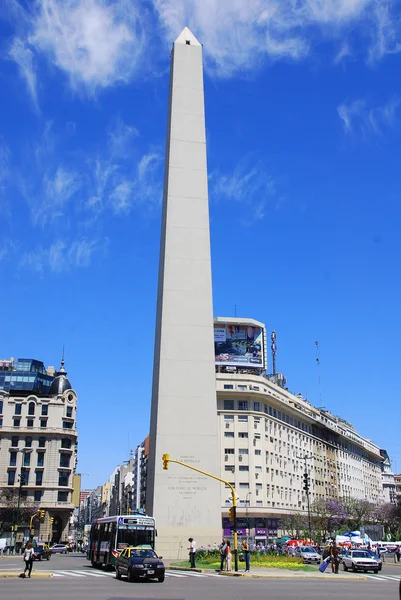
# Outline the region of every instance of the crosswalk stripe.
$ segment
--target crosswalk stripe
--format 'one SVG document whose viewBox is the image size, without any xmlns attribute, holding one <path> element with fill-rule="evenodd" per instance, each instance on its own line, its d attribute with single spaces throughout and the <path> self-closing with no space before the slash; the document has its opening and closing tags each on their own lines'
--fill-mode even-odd
<svg viewBox="0 0 401 600">
<path fill-rule="evenodd" d="M 85 575 L 79 574 L 72 571 L 58 571 L 58 573 L 61 573 L 69 576 L 78 577 L 85 577 Z"/>
<path fill-rule="evenodd" d="M 52 572 L 53 573 L 51 573 L 53 577 L 61 577 L 61 578 L 65 577 L 64 575 Z"/>
<path fill-rule="evenodd" d="M 166 572 L 166 576 L 169 577 L 173 577 L 182 578 L 187 576 L 185 575 L 176 573 Z"/>
<path fill-rule="evenodd" d="M 378 575 L 367 575 L 367 578 L 371 580 L 384 581 L 397 581 L 398 583 L 399 579 L 398 578 L 394 578 L 386 576 Z"/>
<path fill-rule="evenodd" d="M 386 579 L 395 581 L 399 581 L 399 578 L 397 576 L 393 576 L 383 575 L 381 573 L 380 577 Z"/>
<path fill-rule="evenodd" d="M 102 573 L 96 573 L 89 571 L 74 571 L 74 572 L 82 574 L 85 576 L 96 577 L 101 577 L 101 578 L 106 576 L 106 573 L 100 574 Z"/>
</svg>

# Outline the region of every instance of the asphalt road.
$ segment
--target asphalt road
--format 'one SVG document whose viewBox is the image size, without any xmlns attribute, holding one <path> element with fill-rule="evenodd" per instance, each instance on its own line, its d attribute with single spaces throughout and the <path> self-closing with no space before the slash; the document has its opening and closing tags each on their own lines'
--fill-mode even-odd
<svg viewBox="0 0 401 600">
<path fill-rule="evenodd" d="M 25 596 L 32 600 L 68 600 L 72 598 L 88 600 L 206 600 L 293 600 L 348 600 L 377 600 L 378 594 L 381 600 L 398 600 L 398 581 L 401 576 L 401 567 L 385 565 L 383 570 L 378 576 L 370 575 L 366 581 L 360 580 L 348 581 L 330 574 L 324 576 L 320 579 L 277 579 L 237 578 L 221 576 L 215 573 L 167 572 L 165 582 L 140 582 L 130 583 L 125 580 L 117 581 L 113 572 L 106 572 L 92 569 L 88 561 L 81 555 L 60 556 L 52 556 L 51 561 L 35 562 L 33 567 L 39 571 L 51 571 L 54 577 L 43 579 L 0 578 L 0 598 L 22 600 Z M 0 572 L 12 571 L 19 572 L 23 565 L 21 557 L 0 558 Z"/>
</svg>

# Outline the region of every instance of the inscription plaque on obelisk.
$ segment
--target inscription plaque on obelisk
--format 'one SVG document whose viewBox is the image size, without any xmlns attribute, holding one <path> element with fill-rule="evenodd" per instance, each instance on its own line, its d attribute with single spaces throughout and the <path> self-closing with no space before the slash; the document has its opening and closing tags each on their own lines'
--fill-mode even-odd
<svg viewBox="0 0 401 600">
<path fill-rule="evenodd" d="M 170 83 L 158 293 L 149 454 L 146 499 L 147 513 L 155 517 L 157 529 L 156 548 L 165 558 L 187 557 L 188 538 L 193 536 L 198 546 L 218 543 L 221 536 L 221 522 L 220 483 L 176 464 L 170 464 L 168 471 L 163 469 L 162 454 L 167 453 L 172 457 L 220 477 L 220 454 L 218 439 L 214 353 L 211 264 L 203 77 L 202 46 L 186 27 L 174 43 L 171 59 Z"/>
</svg>

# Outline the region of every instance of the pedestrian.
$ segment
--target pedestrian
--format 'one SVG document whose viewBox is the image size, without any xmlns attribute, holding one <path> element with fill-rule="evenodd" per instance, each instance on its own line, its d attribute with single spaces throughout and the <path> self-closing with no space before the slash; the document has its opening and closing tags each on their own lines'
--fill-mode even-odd
<svg viewBox="0 0 401 600">
<path fill-rule="evenodd" d="M 250 551 L 248 542 L 245 540 L 243 540 L 241 549 L 245 559 L 245 572 L 250 572 Z"/>
<path fill-rule="evenodd" d="M 339 564 L 339 554 L 338 549 L 334 541 L 331 545 L 330 552 L 330 557 L 332 569 L 332 573 L 337 574 L 338 574 Z"/>
<path fill-rule="evenodd" d="M 222 542 L 219 547 L 220 553 L 220 571 L 223 571 L 225 566 L 225 552 L 227 544 L 227 540 L 224 538 L 223 537 Z"/>
<path fill-rule="evenodd" d="M 399 546 L 398 545 L 395 551 L 395 554 L 397 558 L 397 562 L 400 562 L 400 557 L 401 551 Z"/>
<path fill-rule="evenodd" d="M 196 547 L 196 543 L 195 541 L 191 536 L 188 540 L 190 544 L 188 548 L 189 552 L 190 567 L 195 569 L 195 561 Z"/>
<path fill-rule="evenodd" d="M 227 540 L 225 552 L 226 570 L 227 571 L 231 571 L 232 569 L 232 554 L 231 549 L 230 542 L 231 541 Z"/>
<path fill-rule="evenodd" d="M 28 578 L 30 578 L 32 569 L 34 552 L 32 542 L 28 542 L 24 551 L 23 558 L 25 562 L 24 577 L 26 572 L 28 572 Z"/>
</svg>

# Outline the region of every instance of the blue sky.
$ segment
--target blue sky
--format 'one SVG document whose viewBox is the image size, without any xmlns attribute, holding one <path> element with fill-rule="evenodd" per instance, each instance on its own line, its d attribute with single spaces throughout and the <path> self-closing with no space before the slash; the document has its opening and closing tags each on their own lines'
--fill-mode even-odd
<svg viewBox="0 0 401 600">
<path fill-rule="evenodd" d="M 65 343 L 66 366 L 79 398 L 79 471 L 85 473 L 83 487 L 100 485 L 148 433 L 152 370 L 170 45 L 186 24 L 204 45 L 212 257 L 215 314 L 255 317 L 277 332 L 278 366 L 287 376 L 290 389 L 352 422 L 358 431 L 387 450 L 401 472 L 399 376 L 401 320 L 401 162 L 401 2 L 382 0 L 147 0 L 6 1 L 0 20 L 1 57 L 0 134 L 0 269 L 3 309 L 0 357 L 35 357 L 57 367 Z M 318 383 L 315 339 L 320 347 L 320 389 Z"/>
</svg>

